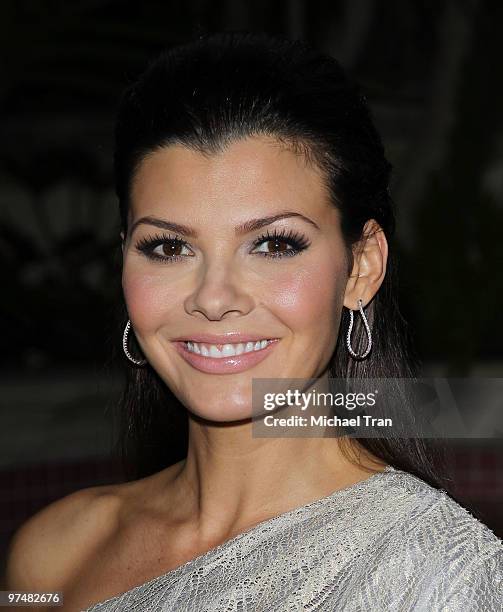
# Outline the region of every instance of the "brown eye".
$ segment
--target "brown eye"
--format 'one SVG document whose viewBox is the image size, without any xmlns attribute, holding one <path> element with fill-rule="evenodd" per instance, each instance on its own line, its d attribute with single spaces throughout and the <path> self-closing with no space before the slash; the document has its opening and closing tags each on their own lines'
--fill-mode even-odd
<svg viewBox="0 0 503 612">
<path fill-rule="evenodd" d="M 187 249 L 189 252 L 188 257 L 190 256 L 190 252 L 185 242 L 181 241 L 177 239 L 169 239 L 161 242 L 157 247 L 153 248 L 152 253 L 155 256 L 169 260 L 175 261 L 182 257 L 188 256 L 183 251 L 183 249 Z"/>
<path fill-rule="evenodd" d="M 180 243 L 172 243 L 166 242 L 161 245 L 163 255 L 168 257 L 177 256 L 181 255 L 181 250 L 183 249 L 184 245 Z"/>
<path fill-rule="evenodd" d="M 166 262 L 171 262 L 182 261 L 188 257 L 192 257 L 191 251 L 185 241 L 176 237 L 172 237 L 167 235 L 162 235 L 158 236 L 150 236 L 143 238 L 137 243 L 136 248 L 151 260 Z M 187 249 L 184 254 L 183 249 Z"/>
<path fill-rule="evenodd" d="M 279 259 L 283 257 L 289 257 L 297 255 L 307 248 L 310 244 L 309 240 L 304 236 L 292 230 L 282 230 L 281 232 L 267 233 L 259 237 L 254 243 L 255 248 L 254 252 L 259 255 L 270 258 L 275 258 Z"/>
<path fill-rule="evenodd" d="M 273 239 L 268 241 L 264 243 L 270 246 L 269 247 L 270 251 L 274 252 L 278 252 L 280 253 L 292 249 L 287 247 L 291 246 L 285 241 L 280 239 Z"/>
</svg>

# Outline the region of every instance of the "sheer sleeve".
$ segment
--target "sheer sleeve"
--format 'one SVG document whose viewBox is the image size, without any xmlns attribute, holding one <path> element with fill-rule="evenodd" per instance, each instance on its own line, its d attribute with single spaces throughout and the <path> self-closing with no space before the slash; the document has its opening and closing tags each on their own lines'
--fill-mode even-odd
<svg viewBox="0 0 503 612">
<path fill-rule="evenodd" d="M 421 609 L 442 612 L 503 612 L 503 545 L 496 549 L 492 549 L 485 555 L 475 557 L 464 565 L 456 578 L 452 579 L 448 572 L 440 573 L 427 599 Z"/>
</svg>

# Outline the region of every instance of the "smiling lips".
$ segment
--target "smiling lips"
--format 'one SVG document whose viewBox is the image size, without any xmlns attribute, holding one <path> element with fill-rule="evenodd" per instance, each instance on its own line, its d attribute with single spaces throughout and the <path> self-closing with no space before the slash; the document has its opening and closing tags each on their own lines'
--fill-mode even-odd
<svg viewBox="0 0 503 612">
<path fill-rule="evenodd" d="M 269 355 L 280 339 L 268 339 L 264 338 L 240 342 L 220 344 L 210 344 L 206 342 L 192 340 L 188 341 L 178 340 L 173 343 L 181 356 L 191 365 L 202 372 L 219 374 L 242 372 L 258 364 Z M 235 334 L 232 339 L 236 338 Z M 231 339 L 228 335 L 226 338 Z"/>
</svg>

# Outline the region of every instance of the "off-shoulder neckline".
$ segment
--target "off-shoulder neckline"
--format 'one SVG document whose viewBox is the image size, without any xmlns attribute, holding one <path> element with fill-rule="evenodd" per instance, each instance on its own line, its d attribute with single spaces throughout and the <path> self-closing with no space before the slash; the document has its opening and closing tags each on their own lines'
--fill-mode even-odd
<svg viewBox="0 0 503 612">
<path fill-rule="evenodd" d="M 384 474 L 401 471 L 390 465 L 386 465 L 384 469 L 375 473 L 368 477 L 350 485 L 336 490 L 328 495 L 308 503 L 289 510 L 258 523 L 218 545 L 187 561 L 181 565 L 132 588 L 104 600 L 92 604 L 81 612 L 91 612 L 96 607 L 121 598 L 155 583 L 172 577 L 193 565 L 197 564 L 231 546 L 240 540 L 256 532 L 267 527 L 271 524 L 285 519 L 292 516 L 298 515 L 325 505 L 330 502 L 346 494 L 367 486 L 379 478 Z"/>
</svg>

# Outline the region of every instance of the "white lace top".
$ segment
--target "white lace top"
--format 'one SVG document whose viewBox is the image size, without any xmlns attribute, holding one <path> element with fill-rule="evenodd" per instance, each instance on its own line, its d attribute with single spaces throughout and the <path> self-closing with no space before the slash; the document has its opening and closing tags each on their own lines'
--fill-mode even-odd
<svg viewBox="0 0 503 612">
<path fill-rule="evenodd" d="M 408 473 L 388 466 L 386 470 L 328 496 L 265 521 L 177 568 L 119 595 L 94 605 L 85 612 L 135 611 L 140 612 L 276 612 L 327 611 L 364 612 L 416 611 L 503 612 L 503 543 L 492 531 L 446 494 Z"/>
</svg>

